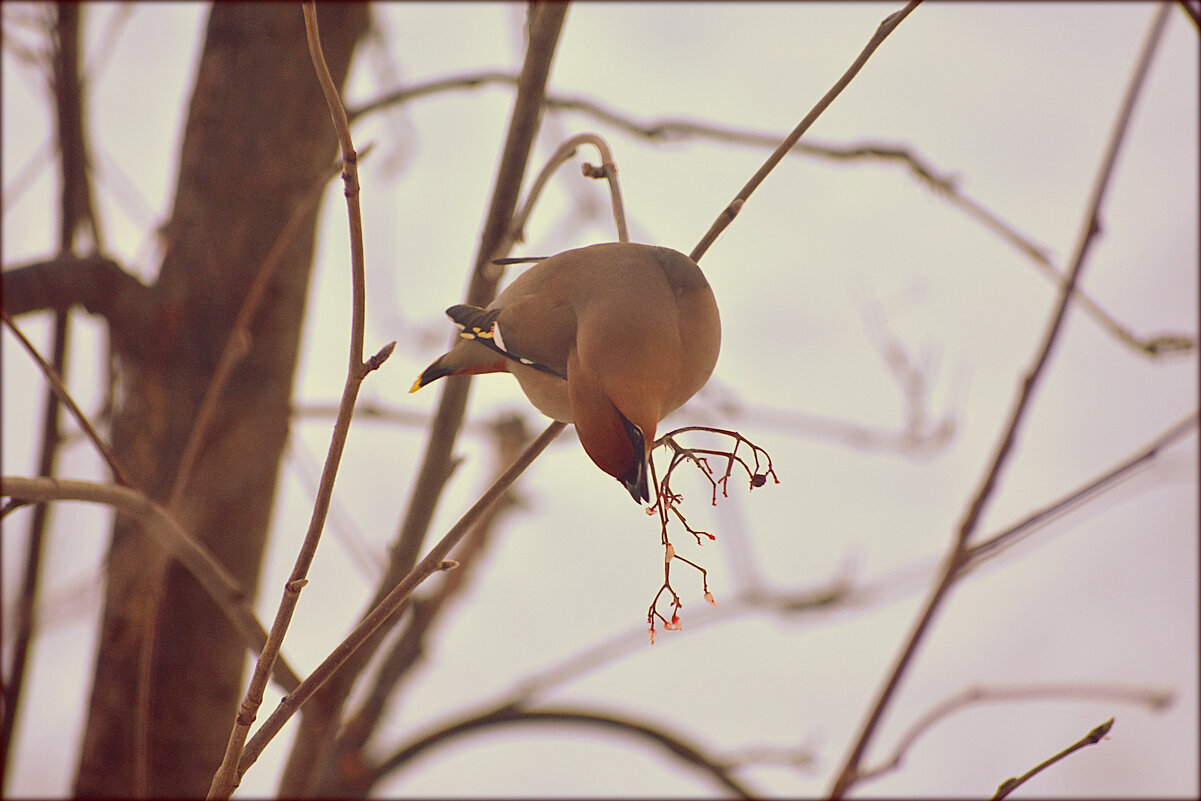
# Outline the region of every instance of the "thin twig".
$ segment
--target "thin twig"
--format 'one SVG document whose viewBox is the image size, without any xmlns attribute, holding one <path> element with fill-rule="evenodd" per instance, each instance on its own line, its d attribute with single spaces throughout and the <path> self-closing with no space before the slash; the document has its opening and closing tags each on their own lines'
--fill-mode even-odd
<svg viewBox="0 0 1201 801">
<path fill-rule="evenodd" d="M 209 798 L 228 798 L 240 780 L 239 761 L 246 738 L 262 703 L 264 692 L 313 560 L 323 531 L 337 473 L 348 435 L 356 398 L 363 380 L 390 355 L 395 343 L 387 345 L 368 361 L 363 361 L 366 294 L 363 239 L 356 154 L 350 134 L 348 121 L 337 88 L 326 64 L 319 37 L 315 2 L 306 2 L 302 5 L 308 47 L 317 77 L 329 107 L 342 156 L 344 190 L 348 212 L 351 256 L 352 314 L 347 373 L 340 405 L 308 530 L 283 593 L 276 616 L 264 647 L 258 658 L 247 691 L 232 728 L 222 763 L 214 775 L 209 792 Z"/>
<path fill-rule="evenodd" d="M 878 47 L 918 4 L 921 0 L 912 0 L 903 9 L 888 16 L 880 24 L 866 46 L 848 69 L 779 146 L 718 217 L 689 255 L 694 262 L 698 262 L 724 229 L 731 223 L 753 192 L 840 93 L 846 88 Z"/>
<path fill-rule="evenodd" d="M 1078 750 L 1097 743 L 1104 739 L 1115 723 L 1114 717 L 1093 729 L 1080 740 L 1052 757 L 1046 760 L 1020 777 L 1008 779 L 1000 785 L 993 797 L 994 801 L 1005 798 L 1029 779 Z"/>
<path fill-rule="evenodd" d="M 509 232 L 520 195 L 520 187 L 538 126 L 537 122 L 544 97 L 552 59 L 566 10 L 560 3 L 531 5 L 529 42 L 509 123 L 502 158 L 465 300 L 469 305 L 486 306 L 495 296 L 499 277 L 492 274 L 490 261 L 507 255 L 502 246 Z M 381 599 L 389 587 L 413 566 L 428 530 L 442 487 L 450 474 L 450 454 L 465 413 L 470 376 L 445 382 L 430 431 L 423 461 L 416 477 L 405 517 L 393 551 L 390 573 L 376 595 L 373 605 Z"/>
<path fill-rule="evenodd" d="M 500 252 L 507 253 L 515 242 L 524 242 L 524 229 L 547 183 L 555 171 L 574 156 L 580 146 L 587 144 L 594 146 L 598 150 L 602 163 L 601 167 L 589 169 L 590 165 L 585 165 L 585 176 L 596 178 L 606 178 L 610 186 L 611 202 L 619 242 L 629 242 L 628 231 L 617 174 L 617 169 L 607 142 L 595 133 L 584 133 L 571 137 L 563 142 L 547 161 L 536 177 L 526 198 L 515 215 L 506 238 L 498 248 Z M 494 259 L 486 268 L 487 274 L 497 280 L 502 276 L 498 265 Z"/>
<path fill-rule="evenodd" d="M 1079 284 L 1072 287 L 1072 292 L 1081 308 L 1118 340 L 1141 354 L 1152 358 L 1183 355 L 1195 350 L 1197 345 L 1196 337 L 1178 333 L 1166 333 L 1141 338 L 1128 327 L 1120 322 L 1088 294 Z M 1063 287 L 1067 280 L 1063 272 L 1052 263 L 1045 250 L 981 204 L 956 188 L 946 193 L 949 201 L 998 235 L 1007 243 L 1028 257 L 1043 274 Z"/>
<path fill-rule="evenodd" d="M 508 73 L 496 71 L 486 71 L 467 75 L 439 78 L 393 91 L 366 103 L 348 108 L 347 113 L 350 120 L 355 123 L 363 115 L 425 96 L 458 89 L 479 87 L 494 83 L 500 83 L 512 86 L 519 85 L 519 77 Z"/>
<path fill-rule="evenodd" d="M 662 119 L 640 123 L 624 113 L 607 108 L 596 101 L 585 97 L 548 93 L 544 102 L 548 109 L 578 112 L 632 135 L 658 142 L 676 142 L 691 138 L 709 140 L 728 144 L 775 148 L 783 138 L 780 134 L 733 128 L 702 120 Z M 809 140 L 796 143 L 791 152 L 836 160 L 878 159 L 904 162 L 913 174 L 937 192 L 952 191 L 954 178 L 942 174 L 902 145 L 873 142 L 837 144 Z M 352 122 L 370 112 L 443 92 L 476 88 L 492 84 L 515 85 L 518 79 L 511 74 L 493 71 L 482 71 L 410 85 L 348 110 Z"/>
<path fill-rule="evenodd" d="M 1166 4 L 1157 13 L 1137 63 L 1110 137 L 1085 214 L 1085 221 L 1067 279 L 1061 287 L 1058 301 L 1049 318 L 1043 338 L 1019 391 L 1011 413 L 992 461 L 948 552 L 939 582 L 926 603 L 896 662 L 892 668 L 834 782 L 830 795 L 836 799 L 844 796 L 858 778 L 861 762 L 875 730 L 935 615 L 967 561 L 969 553 L 968 541 L 975 531 L 985 506 L 992 496 L 1033 396 L 1033 392 L 1049 360 L 1091 245 L 1099 228 L 1100 211 L 1118 153 L 1167 17 Z"/>
<path fill-rule="evenodd" d="M 427 578 L 445 567 L 447 554 L 465 536 L 526 468 L 567 425 L 556 421 L 551 424 L 493 484 L 430 551 L 355 628 L 314 671 L 292 693 L 288 694 L 247 743 L 238 768 L 239 777 L 255 762 L 262 751 L 290 718 L 382 624 L 398 612 L 416 587 Z"/>
<path fill-rule="evenodd" d="M 318 797 L 333 794 L 358 772 L 347 771 L 341 767 L 350 764 L 368 764 L 375 761 L 364 749 L 387 712 L 389 700 L 398 689 L 404 676 L 423 656 L 436 625 L 453 600 L 461 596 L 469 586 L 473 574 L 481 569 L 482 554 L 498 529 L 497 523 L 505 509 L 521 503 L 511 487 L 492 508 L 482 516 L 468 535 L 451 553 L 459 567 L 448 572 L 426 596 L 412 598 L 404 629 L 375 666 L 375 674 L 356 711 L 347 716 L 338 734 L 334 752 L 329 759 L 332 771 L 322 771 L 316 789 Z M 495 448 L 493 458 L 494 470 L 490 480 L 504 472 L 520 455 L 530 440 L 525 419 L 516 415 L 503 415 L 489 424 Z"/>
<path fill-rule="evenodd" d="M 808 140 L 795 144 L 789 153 L 836 160 L 873 159 L 899 161 L 906 165 L 914 176 L 1031 260 L 1043 275 L 1060 285 L 1066 277 L 1050 260 L 1047 250 L 958 187 L 954 177 L 937 169 L 902 144 L 863 142 L 840 145 Z M 610 109 L 588 98 L 551 93 L 545 99 L 547 108 L 582 113 L 632 135 L 658 142 L 680 141 L 689 138 L 698 138 L 730 144 L 774 148 L 782 140 L 779 134 L 736 129 L 700 120 L 668 119 L 640 122 L 621 112 Z M 1073 290 L 1082 309 L 1119 340 L 1136 351 L 1152 358 L 1181 355 L 1195 350 L 1197 344 L 1195 336 L 1176 333 L 1140 337 L 1106 310 L 1081 287 L 1077 285 Z M 516 84 L 516 78 L 506 73 L 486 71 L 419 83 L 387 94 L 350 111 L 351 120 L 378 109 L 446 91 L 475 88 L 492 84 Z"/>
<path fill-rule="evenodd" d="M 1046 523 L 1097 497 L 1132 475 L 1135 470 L 1153 460 L 1161 451 L 1186 435 L 1198 425 L 1198 412 L 1194 411 L 1139 451 L 1094 479 L 1052 503 L 1032 513 L 1019 522 L 992 536 L 973 545 L 969 550 L 959 573 L 963 575 Z"/>
<path fill-rule="evenodd" d="M 484 307 L 496 296 L 497 278 L 490 276 L 489 261 L 507 254 L 497 251 L 510 230 L 528 160 L 539 126 L 540 114 L 551 65 L 566 11 L 565 3 L 539 3 L 529 6 L 529 31 L 527 48 L 486 219 L 472 267 L 465 303 Z M 390 552 L 388 567 L 364 611 L 364 618 L 386 598 L 392 588 L 409 574 L 419 557 L 441 494 L 455 467 L 451 455 L 466 409 L 471 377 L 460 377 L 444 381 L 420 466 L 416 473 L 403 520 Z M 295 740 L 281 787 L 282 793 L 295 795 L 311 791 L 309 776 L 334 736 L 340 711 L 357 677 L 382 640 L 382 631 L 363 646 L 323 689 L 313 714 L 306 715 L 300 734 Z"/>
<path fill-rule="evenodd" d="M 1008 703 L 1018 701 L 1048 701 L 1079 700 L 1121 702 L 1146 706 L 1154 710 L 1164 709 L 1172 700 L 1172 694 L 1167 691 L 1115 685 L 1064 684 L 1066 685 L 995 687 L 988 686 L 971 688 L 948 698 L 937 704 L 919 718 L 900 738 L 892 756 L 879 766 L 861 771 L 859 781 L 878 778 L 898 769 L 909 751 L 919 739 L 938 723 L 952 714 L 975 704 L 992 703 Z"/>
<path fill-rule="evenodd" d="M 38 365 L 54 393 L 67 408 L 94 445 L 111 470 L 116 481 L 121 485 L 130 486 L 129 480 L 108 443 L 102 438 L 76 403 L 52 366 L 45 361 L 35 348 L 23 334 L 6 311 L 0 309 L 0 316 Z"/>
<path fill-rule="evenodd" d="M 37 632 L 38 594 L 44 557 L 49 508 L 48 504 L 39 504 L 33 510 L 30 521 L 20 591 L 17 597 L 11 625 L 13 632 L 10 663 L 4 675 L 3 696 L 3 715 L 0 721 L 0 767 L 7 776 L 11 763 L 13 737 L 26 674 L 28 650 Z M 61 442 L 60 427 L 60 404 L 53 388 L 47 388 L 44 398 L 38 475 L 53 476 Z M 58 309 L 55 314 L 53 366 L 60 376 L 65 368 L 70 316 L 68 309 Z"/>
<path fill-rule="evenodd" d="M 1100 214 L 1119 151 L 1129 125 L 1133 110 L 1167 19 L 1168 6 L 1164 5 L 1156 16 L 1137 63 L 1109 140 L 1088 205 L 1085 219 L 1068 275 L 1053 313 L 1048 321 L 1041 345 L 1016 398 L 1010 417 L 987 474 L 965 518 L 959 528 L 959 542 L 965 544 L 972 533 L 999 479 L 1033 397 L 1034 390 L 1047 364 L 1064 322 L 1067 310 L 1090 249 L 1101 227 Z"/>
</svg>

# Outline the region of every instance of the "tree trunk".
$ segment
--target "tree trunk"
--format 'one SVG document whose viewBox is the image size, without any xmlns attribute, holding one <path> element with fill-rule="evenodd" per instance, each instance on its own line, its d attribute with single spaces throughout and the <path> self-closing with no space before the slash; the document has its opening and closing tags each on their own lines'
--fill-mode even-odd
<svg viewBox="0 0 1201 801">
<path fill-rule="evenodd" d="M 324 177 L 338 152 L 329 117 L 307 50 L 301 9 L 295 4 L 215 4 L 212 8 L 183 143 L 174 212 L 167 230 L 166 256 L 133 338 L 114 331 L 121 380 L 112 431 L 115 452 L 134 485 L 159 502 L 168 502 L 197 412 L 249 288 L 296 208 Z M 246 647 L 200 587 L 178 564 L 169 564 L 133 521 L 117 518 L 108 557 L 108 584 L 88 719 L 75 790 L 81 796 L 203 797 L 221 757 L 243 688 Z M 223 391 L 190 480 L 173 508 L 181 523 L 216 555 L 251 593 L 255 591 L 289 417 L 290 399 L 313 248 L 316 214 L 311 205 L 290 239 L 250 329 L 248 348 Z M 319 8 L 320 33 L 329 67 L 339 85 L 344 81 L 354 46 L 369 23 L 365 5 L 338 3 Z M 139 724 L 139 691 L 147 692 L 146 715 Z M 139 726 L 144 726 L 145 751 L 139 748 Z"/>
</svg>

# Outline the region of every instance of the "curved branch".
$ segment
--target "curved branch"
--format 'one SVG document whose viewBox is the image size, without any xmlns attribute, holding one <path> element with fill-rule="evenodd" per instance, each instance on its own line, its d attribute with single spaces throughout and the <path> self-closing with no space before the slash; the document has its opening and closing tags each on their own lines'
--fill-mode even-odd
<svg viewBox="0 0 1201 801">
<path fill-rule="evenodd" d="M 756 795 L 735 779 L 720 761 L 704 753 L 700 747 L 653 725 L 585 710 L 568 708 L 527 711 L 512 707 L 506 707 L 484 715 L 460 721 L 423 737 L 389 757 L 368 777 L 367 784 L 374 784 L 391 772 L 408 765 L 414 757 L 438 744 L 488 727 L 515 724 L 567 724 L 600 727 L 650 740 L 680 760 L 705 772 L 725 790 L 743 798 L 750 798 Z"/>
<path fill-rule="evenodd" d="M 497 250 L 507 253 L 514 243 L 524 241 L 524 229 L 547 183 L 556 170 L 574 156 L 580 146 L 587 144 L 597 148 L 602 164 L 599 168 L 586 163 L 582 166 L 585 177 L 604 178 L 609 181 L 611 202 L 619 242 L 629 242 L 628 232 L 617 174 L 617 169 L 607 142 L 597 134 L 582 133 L 565 140 L 548 160 L 536 177 L 524 202 L 515 213 L 506 238 Z M 503 274 L 501 266 L 505 261 L 497 259 L 485 266 L 486 274 L 492 280 L 499 281 Z"/>
<path fill-rule="evenodd" d="M 152 290 L 110 258 L 98 255 L 83 257 L 65 254 L 56 258 L 18 266 L 4 271 L 2 281 L 3 309 L 14 317 L 34 311 L 66 309 L 76 304 L 107 321 L 114 347 L 123 350 L 135 347 L 149 329 L 149 297 Z"/>
<path fill-rule="evenodd" d="M 1051 260 L 1046 249 L 983 204 L 960 189 L 953 174 L 942 172 L 908 147 L 895 143 L 866 141 L 837 144 L 809 139 L 797 142 L 788 153 L 844 161 L 866 159 L 901 162 L 921 182 L 1025 256 L 1045 276 L 1061 286 L 1066 279 L 1062 271 Z M 583 114 L 631 135 L 657 142 L 672 142 L 698 139 L 754 147 L 776 147 L 783 137 L 779 134 L 725 126 L 702 120 L 669 117 L 642 122 L 584 96 L 548 94 L 545 99 L 545 108 Z M 1142 337 L 1100 305 L 1083 287 L 1075 286 L 1072 290 L 1082 309 L 1120 341 L 1143 355 L 1153 358 L 1179 356 L 1197 349 L 1196 337 L 1178 332 L 1168 332 Z M 349 111 L 352 120 L 376 110 L 443 92 L 493 85 L 516 85 L 516 77 L 503 72 L 485 71 L 419 83 L 391 92 Z"/>
<path fill-rule="evenodd" d="M 0 494 L 25 501 L 42 503 L 59 500 L 71 500 L 107 505 L 135 520 L 190 572 L 224 612 L 236 629 L 253 649 L 260 652 L 266 640 L 266 633 L 247 600 L 248 594 L 220 563 L 185 531 L 163 506 L 153 501 L 137 490 L 126 487 L 77 480 L 4 476 L 0 481 Z M 292 691 L 301 681 L 282 658 L 275 663 L 274 678 L 285 691 Z"/>
</svg>

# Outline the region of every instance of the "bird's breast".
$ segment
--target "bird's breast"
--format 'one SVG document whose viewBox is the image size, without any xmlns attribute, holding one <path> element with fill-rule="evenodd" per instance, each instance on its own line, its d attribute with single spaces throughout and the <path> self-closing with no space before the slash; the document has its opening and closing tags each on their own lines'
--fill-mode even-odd
<svg viewBox="0 0 1201 801">
<path fill-rule="evenodd" d="M 507 369 L 518 379 L 523 391 L 534 406 L 543 414 L 555 420 L 566 423 L 574 422 L 566 381 L 547 373 L 514 361 L 509 360 L 506 364 Z"/>
</svg>

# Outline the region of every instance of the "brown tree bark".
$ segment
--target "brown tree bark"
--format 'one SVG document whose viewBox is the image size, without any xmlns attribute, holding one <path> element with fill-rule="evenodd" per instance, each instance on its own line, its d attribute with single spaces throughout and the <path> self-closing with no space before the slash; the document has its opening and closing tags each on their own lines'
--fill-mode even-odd
<svg viewBox="0 0 1201 801">
<path fill-rule="evenodd" d="M 175 204 L 160 272 L 133 326 L 112 319 L 114 329 L 149 332 L 117 347 L 120 386 L 113 424 L 113 445 L 133 484 L 159 502 L 167 502 L 199 407 L 251 283 L 297 206 L 324 178 L 338 153 L 328 113 L 306 48 L 302 12 L 296 4 L 216 4 L 212 7 L 182 148 Z M 75 788 L 79 796 L 203 797 L 221 757 L 241 692 L 247 648 L 197 583 L 179 565 L 171 564 L 131 520 L 116 519 L 109 554 L 105 605 L 88 718 Z M 288 423 L 291 392 L 313 250 L 316 214 L 309 210 L 289 243 L 251 326 L 249 347 L 225 388 L 189 482 L 173 509 L 182 524 L 217 556 L 251 593 L 256 585 Z M 340 85 L 345 80 L 353 48 L 369 24 L 365 5 L 338 3 L 319 8 L 320 29 L 330 71 Z M 139 724 L 139 688 L 146 690 L 146 715 Z M 139 754 L 139 725 L 144 725 L 146 751 Z"/>
</svg>

